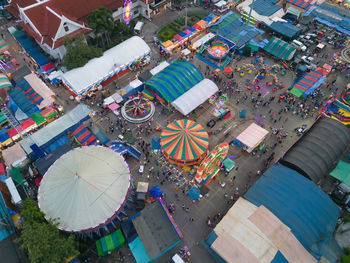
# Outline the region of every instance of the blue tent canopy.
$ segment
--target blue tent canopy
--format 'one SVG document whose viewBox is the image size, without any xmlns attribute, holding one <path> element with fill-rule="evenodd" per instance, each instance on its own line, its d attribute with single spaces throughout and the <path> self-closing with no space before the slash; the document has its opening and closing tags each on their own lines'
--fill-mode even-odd
<svg viewBox="0 0 350 263">
<path fill-rule="evenodd" d="M 244 196 L 247 200 L 257 206 L 263 205 L 267 208 L 285 224 L 289 227 L 294 235 L 309 252 L 318 260 L 323 256 L 327 258 L 331 262 L 336 262 L 336 256 L 341 256 L 341 251 L 340 247 L 335 245 L 333 236 L 332 235 L 335 229 L 338 217 L 340 213 L 340 209 L 322 190 L 313 183 L 295 171 L 279 164 L 275 164 L 263 174 L 263 175 L 250 189 Z"/>
<path fill-rule="evenodd" d="M 158 197 L 162 197 L 163 196 L 163 192 L 157 184 L 156 186 L 149 190 L 149 192 L 154 199 Z"/>
</svg>

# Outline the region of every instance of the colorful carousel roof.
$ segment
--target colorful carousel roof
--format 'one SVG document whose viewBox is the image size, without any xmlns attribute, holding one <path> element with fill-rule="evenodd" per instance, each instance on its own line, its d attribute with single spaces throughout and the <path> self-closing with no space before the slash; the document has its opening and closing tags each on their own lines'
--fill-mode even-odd
<svg viewBox="0 0 350 263">
<path fill-rule="evenodd" d="M 187 164 L 200 158 L 205 155 L 209 145 L 209 138 L 208 134 L 205 130 L 200 124 L 195 122 L 191 120 L 177 120 L 170 124 L 162 131 L 161 136 L 160 142 L 164 155 L 169 159 L 177 163 Z"/>
</svg>

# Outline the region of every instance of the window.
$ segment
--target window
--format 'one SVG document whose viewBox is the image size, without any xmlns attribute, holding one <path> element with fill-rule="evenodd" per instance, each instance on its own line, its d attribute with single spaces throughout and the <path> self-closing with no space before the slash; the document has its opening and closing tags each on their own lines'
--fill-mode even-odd
<svg viewBox="0 0 350 263">
<path fill-rule="evenodd" d="M 66 22 L 63 24 L 63 26 L 65 31 L 68 32 L 69 30 L 69 28 Z"/>
</svg>

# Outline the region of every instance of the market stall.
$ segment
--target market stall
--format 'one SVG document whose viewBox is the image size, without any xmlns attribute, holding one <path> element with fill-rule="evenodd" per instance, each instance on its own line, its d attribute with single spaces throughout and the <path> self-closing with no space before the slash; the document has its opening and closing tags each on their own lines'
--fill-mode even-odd
<svg viewBox="0 0 350 263">
<path fill-rule="evenodd" d="M 263 141 L 266 137 L 268 135 L 269 131 L 265 129 L 254 123 L 252 123 L 241 133 L 234 139 L 234 143 L 238 145 L 239 146 L 243 146 L 243 149 L 249 153 L 251 152 L 259 146 Z"/>
</svg>

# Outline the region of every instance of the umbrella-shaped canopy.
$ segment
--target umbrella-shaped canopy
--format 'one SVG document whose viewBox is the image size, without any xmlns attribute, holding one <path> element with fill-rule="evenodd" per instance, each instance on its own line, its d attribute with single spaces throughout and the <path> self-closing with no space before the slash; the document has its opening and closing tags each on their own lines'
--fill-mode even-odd
<svg viewBox="0 0 350 263">
<path fill-rule="evenodd" d="M 188 192 L 188 196 L 192 199 L 196 199 L 200 197 L 200 191 L 198 187 L 191 187 Z"/>
<path fill-rule="evenodd" d="M 130 184 L 130 174 L 128 166 L 121 155 L 108 148 L 97 146 L 90 146 L 86 147 L 76 148 L 60 157 L 49 169 L 41 181 L 38 193 L 39 208 L 45 213 L 46 218 L 59 219 L 59 223 L 58 227 L 63 230 L 71 232 L 80 231 L 89 231 L 103 226 L 116 216 L 123 207 L 127 197 Z"/>
<path fill-rule="evenodd" d="M 160 143 L 164 154 L 169 160 L 174 162 L 180 165 L 183 164 L 188 164 L 201 158 L 206 154 L 209 144 L 209 138 L 208 134 L 205 130 L 200 124 L 190 120 L 181 119 L 183 120 L 177 120 L 170 124 L 162 131 L 161 136 Z"/>
</svg>

